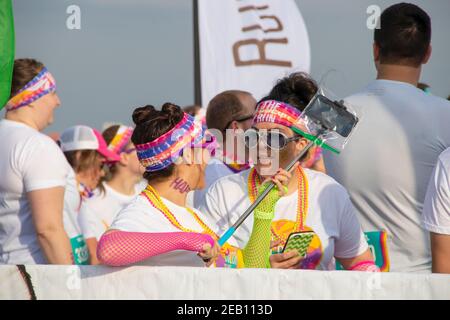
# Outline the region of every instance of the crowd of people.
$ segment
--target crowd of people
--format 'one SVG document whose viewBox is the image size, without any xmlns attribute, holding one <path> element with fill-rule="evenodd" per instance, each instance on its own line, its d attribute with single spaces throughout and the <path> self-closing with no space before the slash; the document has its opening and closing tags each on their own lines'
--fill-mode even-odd
<svg viewBox="0 0 450 320">
<path fill-rule="evenodd" d="M 315 145 L 287 172 L 286 167 L 306 149 L 310 141 L 297 130 L 303 112 L 320 90 L 315 80 L 307 73 L 297 72 L 278 80 L 268 94 L 257 101 L 251 93 L 237 89 L 218 93 L 204 108 L 197 106 L 181 107 L 168 102 L 159 108 L 149 105 L 136 108 L 131 116 L 135 126 L 111 125 L 102 132 L 84 125 L 73 126 L 53 137 L 42 132 L 53 122 L 53 113 L 60 104 L 55 79 L 42 63 L 34 59 L 15 59 L 10 100 L 6 105 L 5 117 L 0 123 L 0 264 L 84 264 L 217 267 L 230 268 L 261 268 L 450 273 L 450 148 L 450 102 L 418 87 L 422 68 L 431 57 L 431 19 L 417 5 L 402 3 L 387 8 L 380 17 L 381 28 L 374 31 L 373 57 L 378 76 L 362 90 L 344 99 L 362 118 L 344 151 L 338 155 Z M 275 186 L 225 244 L 220 245 L 219 240 L 266 189 L 271 182 Z M 295 234 L 307 234 L 305 250 L 286 250 L 288 239 Z"/>
</svg>

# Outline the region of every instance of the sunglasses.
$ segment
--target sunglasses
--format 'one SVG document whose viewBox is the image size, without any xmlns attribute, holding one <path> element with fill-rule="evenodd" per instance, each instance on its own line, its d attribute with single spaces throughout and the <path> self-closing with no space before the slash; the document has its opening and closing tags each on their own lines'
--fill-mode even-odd
<svg viewBox="0 0 450 320">
<path fill-rule="evenodd" d="M 251 128 L 245 132 L 244 137 L 245 144 L 247 148 L 252 149 L 256 147 L 260 141 L 266 146 L 273 150 L 281 150 L 285 148 L 288 143 L 301 139 L 303 137 L 300 135 L 296 135 L 292 137 L 287 137 L 284 133 L 277 131 L 260 131 L 254 128 Z"/>
<path fill-rule="evenodd" d="M 254 114 L 246 116 L 245 116 L 241 118 L 235 119 L 232 120 L 228 122 L 226 126 L 224 128 L 225 131 L 230 126 L 233 121 L 239 122 L 243 122 L 254 118 Z"/>
</svg>

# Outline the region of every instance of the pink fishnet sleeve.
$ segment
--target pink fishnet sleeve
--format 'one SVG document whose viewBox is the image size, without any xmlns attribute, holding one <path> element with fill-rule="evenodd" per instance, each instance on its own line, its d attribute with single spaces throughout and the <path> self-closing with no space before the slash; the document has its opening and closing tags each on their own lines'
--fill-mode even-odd
<svg viewBox="0 0 450 320">
<path fill-rule="evenodd" d="M 126 232 L 117 230 L 109 232 L 103 235 L 100 240 L 97 247 L 97 255 L 99 260 L 104 264 L 114 266 L 123 266 L 136 263 L 161 254 L 177 250 L 185 250 L 197 252 L 202 251 L 204 244 L 209 243 L 213 248 L 214 242 L 212 237 L 208 235 L 199 233 L 180 232 L 154 233 Z"/>
<path fill-rule="evenodd" d="M 349 268 L 351 269 L 348 270 L 353 271 L 374 272 L 380 272 L 380 269 L 375 265 L 374 261 L 367 260 L 369 261 L 363 261 L 356 264 Z"/>
</svg>

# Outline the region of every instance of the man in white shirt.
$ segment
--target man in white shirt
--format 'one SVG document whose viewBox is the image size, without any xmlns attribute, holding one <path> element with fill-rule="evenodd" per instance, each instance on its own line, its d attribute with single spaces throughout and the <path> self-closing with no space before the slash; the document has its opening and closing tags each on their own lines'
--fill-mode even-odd
<svg viewBox="0 0 450 320">
<path fill-rule="evenodd" d="M 346 187 L 357 210 L 364 231 L 387 231 L 390 262 L 390 270 L 396 272 L 431 272 L 431 259 L 428 234 L 421 228 L 421 214 L 428 182 L 439 154 L 450 145 L 450 103 L 416 88 L 421 74 L 422 65 L 427 63 L 431 55 L 431 22 L 429 17 L 422 9 L 412 4 L 400 3 L 387 8 L 381 15 L 381 28 L 375 30 L 373 50 L 378 79 L 371 82 L 365 89 L 345 99 L 362 117 L 359 127 L 341 155 L 335 156 L 327 152 L 325 156 L 325 163 L 329 174 Z"/>
<path fill-rule="evenodd" d="M 425 199 L 423 213 L 423 224 L 426 230 L 430 232 L 432 256 L 432 271 L 438 273 L 446 273 L 450 274 L 450 147 L 440 155 L 434 172 L 430 181 Z"/>
</svg>

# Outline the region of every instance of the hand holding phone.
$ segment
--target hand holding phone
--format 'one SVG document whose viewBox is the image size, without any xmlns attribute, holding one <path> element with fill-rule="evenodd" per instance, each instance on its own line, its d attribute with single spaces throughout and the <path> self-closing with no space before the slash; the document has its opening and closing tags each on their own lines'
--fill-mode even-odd
<svg viewBox="0 0 450 320">
<path fill-rule="evenodd" d="M 315 233 L 312 231 L 305 231 L 301 232 L 295 232 L 290 234 L 286 243 L 284 247 L 283 252 L 292 251 L 296 251 L 300 254 L 298 255 L 303 258 L 306 254 L 309 246 L 313 238 Z"/>
</svg>

